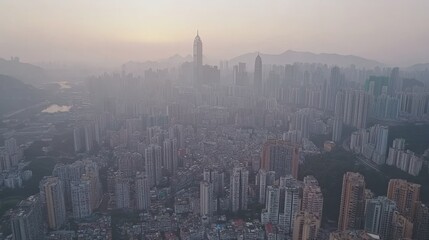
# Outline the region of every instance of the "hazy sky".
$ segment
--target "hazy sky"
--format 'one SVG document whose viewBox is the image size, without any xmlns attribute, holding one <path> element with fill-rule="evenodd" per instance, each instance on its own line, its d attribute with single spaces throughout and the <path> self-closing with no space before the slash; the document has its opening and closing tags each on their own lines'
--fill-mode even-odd
<svg viewBox="0 0 429 240">
<path fill-rule="evenodd" d="M 132 0 L 0 0 L 0 57 L 20 56 L 23 61 L 36 62 L 56 61 L 118 64 L 130 60 L 144 60 L 165 58 L 177 53 L 183 55 L 191 54 L 193 39 L 198 28 L 204 45 L 204 55 L 216 59 L 226 59 L 248 52 L 280 53 L 289 49 L 319 53 L 324 52 L 357 55 L 394 65 L 405 65 L 422 62 L 429 62 L 429 0 Z"/>
</svg>

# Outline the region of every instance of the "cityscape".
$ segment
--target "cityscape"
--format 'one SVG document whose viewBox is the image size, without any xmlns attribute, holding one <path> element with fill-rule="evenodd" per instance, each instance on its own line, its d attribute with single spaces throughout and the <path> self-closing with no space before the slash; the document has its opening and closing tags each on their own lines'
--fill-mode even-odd
<svg viewBox="0 0 429 240">
<path fill-rule="evenodd" d="M 289 50 L 273 54 L 252 47 L 249 53 L 217 59 L 205 52 L 220 38 L 210 39 L 209 29 L 192 27 L 192 35 L 187 36 L 185 57 L 171 51 L 172 57 L 146 61 L 128 60 L 115 67 L 94 67 L 51 60 L 29 61 L 25 54 L 0 59 L 0 240 L 168 239 L 173 240 L 420 240 L 429 240 L 429 63 L 419 63 L 409 66 L 402 64 L 387 64 L 353 55 L 309 52 Z M 52 56 L 64 50 L 52 45 Z M 35 53 L 28 42 L 28 56 Z M 9 34 L 0 22 L 0 31 Z M 255 31 L 250 27 L 239 33 Z M 429 62 L 429 50 L 423 54 Z M 0 40 L 0 57 L 4 54 Z"/>
</svg>

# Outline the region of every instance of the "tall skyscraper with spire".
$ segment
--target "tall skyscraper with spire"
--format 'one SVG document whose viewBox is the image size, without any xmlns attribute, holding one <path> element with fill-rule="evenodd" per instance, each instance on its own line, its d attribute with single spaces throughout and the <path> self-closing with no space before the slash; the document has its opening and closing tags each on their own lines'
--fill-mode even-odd
<svg viewBox="0 0 429 240">
<path fill-rule="evenodd" d="M 203 57 L 203 53 L 202 42 L 197 30 L 197 35 L 194 40 L 193 47 L 193 78 L 194 84 L 197 84 L 201 82 L 202 75 Z"/>
<path fill-rule="evenodd" d="M 259 54 L 259 52 L 255 60 L 254 77 L 254 87 L 253 85 L 256 94 L 259 96 L 262 94 L 262 60 Z"/>
</svg>

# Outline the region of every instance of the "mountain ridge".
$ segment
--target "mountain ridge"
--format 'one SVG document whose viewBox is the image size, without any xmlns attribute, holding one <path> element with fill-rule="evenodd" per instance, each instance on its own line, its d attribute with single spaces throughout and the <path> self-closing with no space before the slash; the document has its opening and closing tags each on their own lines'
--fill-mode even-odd
<svg viewBox="0 0 429 240">
<path fill-rule="evenodd" d="M 351 55 L 345 55 L 334 53 L 314 53 L 306 51 L 300 51 L 288 50 L 278 54 L 268 54 L 255 52 L 247 53 L 238 56 L 233 58 L 229 61 L 230 65 L 234 65 L 239 62 L 243 62 L 251 68 L 253 68 L 254 60 L 258 54 L 261 56 L 263 64 L 274 64 L 279 65 L 292 64 L 297 62 L 304 63 L 317 63 L 331 65 L 335 65 L 343 67 L 354 65 L 357 67 L 364 68 L 382 67 L 386 65 L 374 60 L 364 58 L 359 56 Z"/>
<path fill-rule="evenodd" d="M 10 76 L 0 74 L 0 117 L 4 114 L 24 108 L 41 102 L 45 100 L 46 95 L 44 91 Z"/>
</svg>

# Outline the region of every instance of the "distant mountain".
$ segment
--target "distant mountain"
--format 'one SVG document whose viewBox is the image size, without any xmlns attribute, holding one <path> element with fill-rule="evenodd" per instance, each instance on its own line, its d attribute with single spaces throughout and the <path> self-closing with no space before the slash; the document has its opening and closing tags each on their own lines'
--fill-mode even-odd
<svg viewBox="0 0 429 240">
<path fill-rule="evenodd" d="M 26 83 L 34 85 L 38 85 L 41 83 L 49 81 L 49 78 L 43 69 L 37 66 L 31 64 L 20 62 L 18 58 L 13 58 L 10 60 L 0 58 L 0 74 L 11 76 L 20 80 Z"/>
<path fill-rule="evenodd" d="M 20 109 L 37 104 L 45 100 L 45 93 L 41 90 L 34 87 L 32 85 L 26 84 L 15 78 L 8 76 L 4 75 L 0 75 L 0 118 L 4 114 L 19 110 Z"/>
<path fill-rule="evenodd" d="M 373 60 L 366 59 L 361 57 L 350 55 L 341 55 L 337 54 L 323 53 L 317 54 L 309 52 L 301 52 L 289 50 L 281 54 L 266 54 L 260 53 L 262 60 L 263 64 L 274 64 L 279 65 L 292 64 L 297 62 L 304 63 L 320 63 L 329 65 L 346 66 L 354 65 L 361 68 L 372 68 L 378 66 L 385 66 L 381 63 Z M 230 60 L 229 65 L 231 66 L 236 64 L 240 62 L 245 62 L 249 69 L 253 69 L 255 59 L 258 53 L 254 52 L 255 53 L 248 53 L 234 58 Z"/>
<path fill-rule="evenodd" d="M 132 73 L 138 75 L 143 75 L 145 70 L 152 69 L 156 70 L 157 69 L 174 68 L 180 66 L 182 63 L 187 62 L 191 62 L 193 57 L 189 55 L 184 57 L 177 54 L 173 56 L 166 59 L 158 60 L 160 61 L 152 61 L 140 62 L 130 61 L 122 65 L 122 70 L 123 70 L 127 73 Z"/>
<path fill-rule="evenodd" d="M 416 64 L 411 66 L 407 68 L 407 70 L 412 71 L 429 71 L 429 63 L 419 63 L 421 64 Z"/>
</svg>

